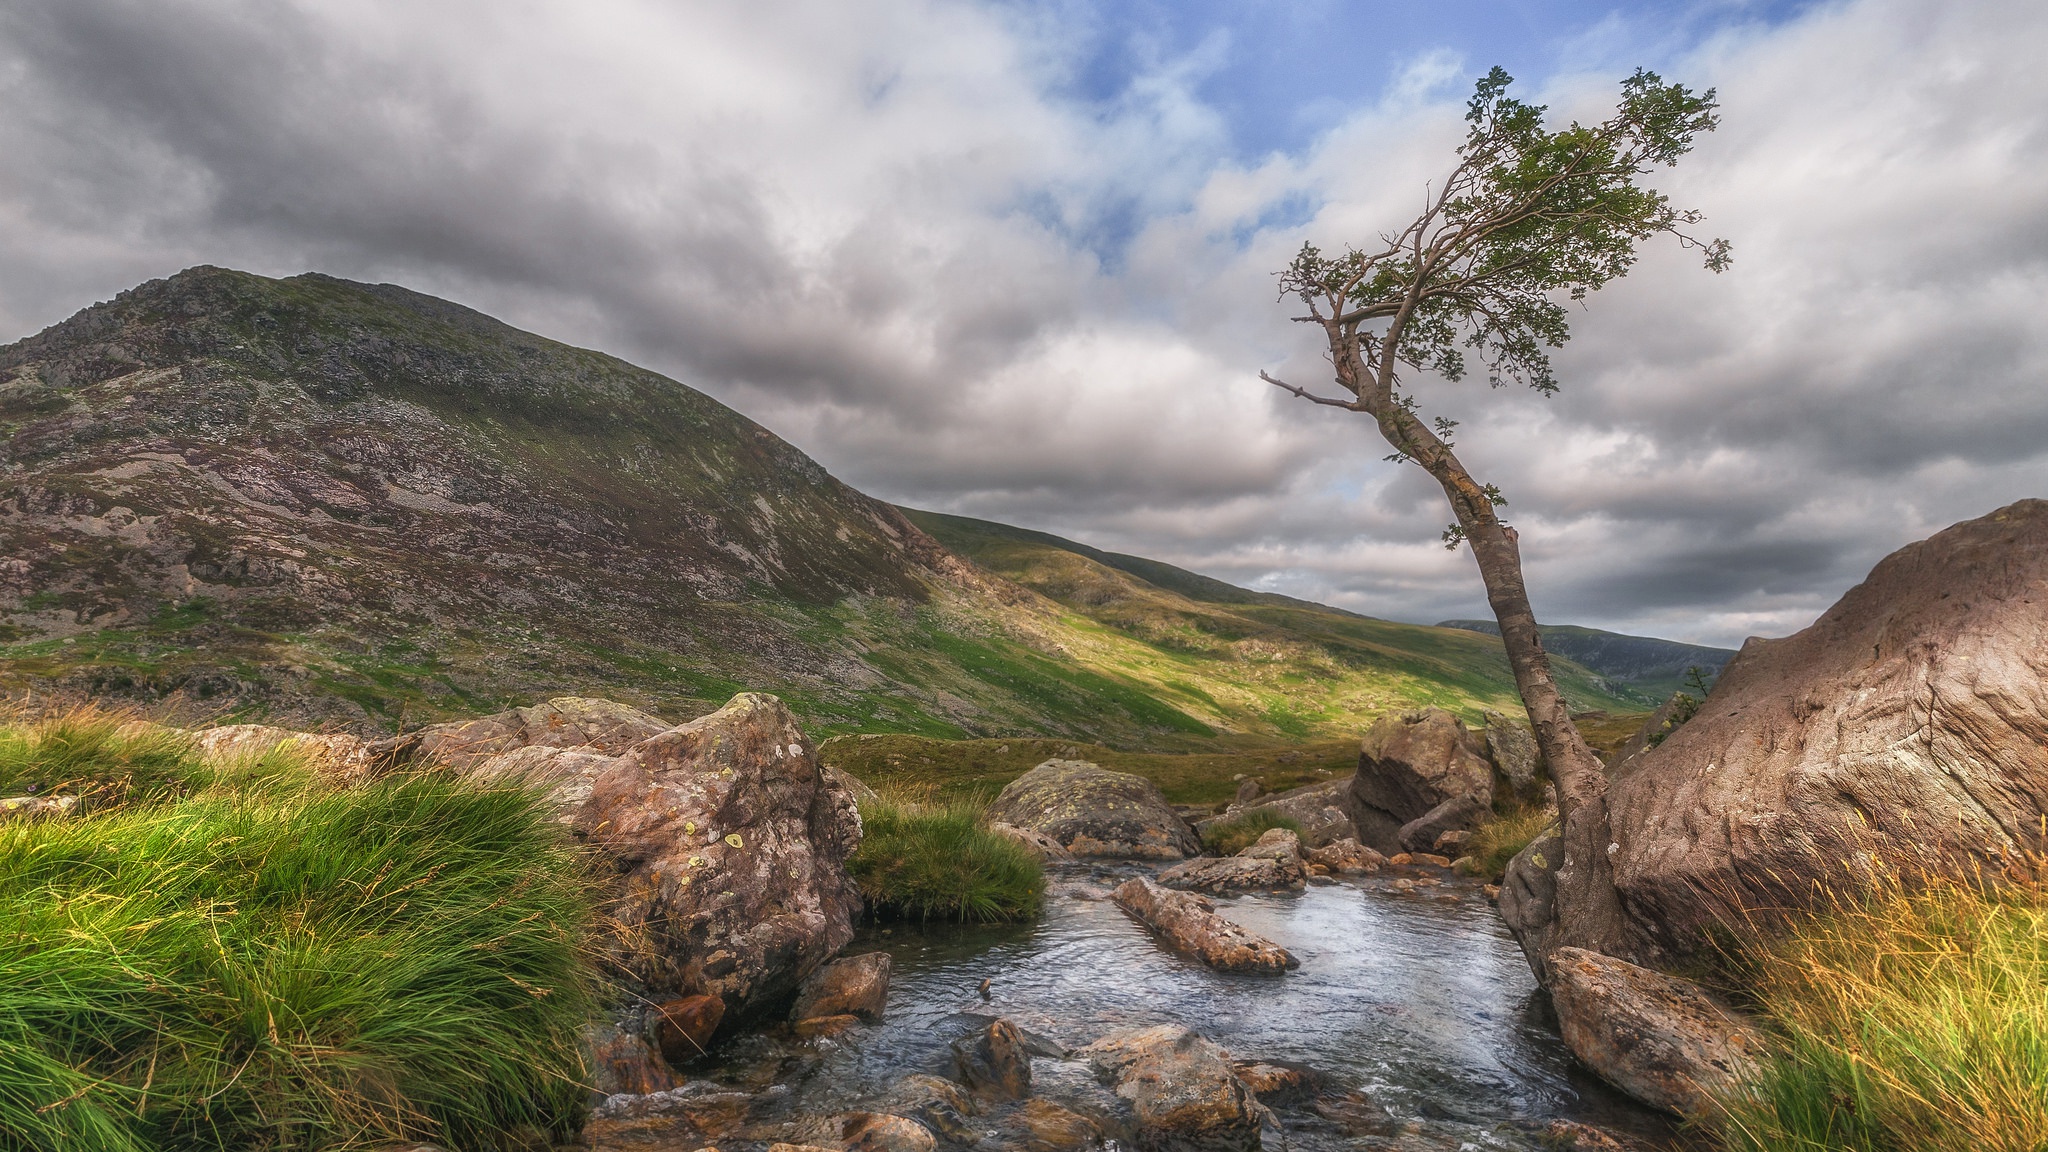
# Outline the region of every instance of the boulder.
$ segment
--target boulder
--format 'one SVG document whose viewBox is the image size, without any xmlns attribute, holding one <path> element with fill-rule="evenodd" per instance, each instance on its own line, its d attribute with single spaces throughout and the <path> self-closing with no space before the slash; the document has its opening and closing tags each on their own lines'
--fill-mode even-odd
<svg viewBox="0 0 2048 1152">
<path fill-rule="evenodd" d="M 1504 872 L 1496 899 L 1499 915 L 1517 940 L 1539 983 L 1548 983 L 1546 960 L 1556 937 L 1556 874 L 1563 858 L 1563 839 L 1554 824 L 1512 857 Z"/>
<path fill-rule="evenodd" d="M 467 778 L 485 784 L 526 786 L 544 790 L 562 822 L 573 822 L 575 815 L 589 799 L 598 777 L 616 766 L 618 758 L 584 748 L 565 748 L 542 745 L 530 745 L 470 762 L 458 771 Z"/>
<path fill-rule="evenodd" d="M 1402 826 L 1397 834 L 1400 848 L 1413 853 L 1431 852 L 1440 838 L 1459 833 L 1468 833 L 1491 814 L 1490 802 L 1472 793 L 1450 798 Z"/>
<path fill-rule="evenodd" d="M 760 1100 L 755 1095 L 707 1080 L 694 1080 L 654 1093 L 614 1095 L 597 1104 L 591 1111 L 581 1135 L 584 1146 L 601 1151 L 656 1148 L 702 1148 L 713 1140 L 736 1135 Z"/>
<path fill-rule="evenodd" d="M 1050 1100 L 1032 1099 L 1022 1103 L 1007 1118 L 1009 1127 L 1015 1131 L 1017 1139 L 1003 1142 L 1000 1147 L 1017 1148 L 1024 1152 L 1077 1152 L 1103 1145 L 1105 1135 L 1094 1120 L 1062 1104 Z"/>
<path fill-rule="evenodd" d="M 600 1097 L 627 1094 L 639 1095 L 663 1091 L 675 1087 L 679 1081 L 643 1037 L 608 1023 L 594 1023 L 584 1027 L 579 1037 L 591 1076 L 591 1088 Z"/>
<path fill-rule="evenodd" d="M 1030 1096 L 1032 1089 L 1031 1056 L 1020 1030 L 1009 1020 L 998 1018 L 979 1032 L 952 1043 L 955 1069 L 960 1080 L 975 1094 L 996 1099 L 1022 1099 Z"/>
<path fill-rule="evenodd" d="M 989 831 L 1017 843 L 1030 851 L 1043 862 L 1071 861 L 1075 858 L 1059 842 L 1046 834 L 1007 823 L 996 822 L 988 825 Z"/>
<path fill-rule="evenodd" d="M 1264 791 L 1263 786 L 1258 779 L 1248 777 L 1240 783 L 1235 793 L 1233 803 L 1236 807 L 1248 804 L 1259 797 Z"/>
<path fill-rule="evenodd" d="M 1492 767 L 1481 754 L 1479 744 L 1455 715 L 1437 708 L 1381 716 L 1363 738 L 1358 771 L 1348 792 L 1349 806 L 1361 842 L 1389 855 L 1401 851 L 1401 827 L 1456 798 L 1474 798 L 1481 813 L 1492 804 Z"/>
<path fill-rule="evenodd" d="M 790 1015 L 793 1020 L 836 1015 L 852 1015 L 871 1022 L 882 1019 L 893 966 L 892 956 L 884 952 L 870 952 L 833 961 L 814 972 L 802 982 Z"/>
<path fill-rule="evenodd" d="M 1157 882 L 1168 887 L 1215 893 L 1254 891 L 1298 891 L 1306 887 L 1308 873 L 1298 837 L 1289 829 L 1275 828 L 1264 833 L 1258 841 L 1230 857 L 1203 857 L 1171 866 L 1159 873 Z"/>
<path fill-rule="evenodd" d="M 1214 902 L 1194 894 L 1165 888 L 1142 876 L 1120 885 L 1111 896 L 1119 907 L 1157 932 L 1173 949 L 1220 970 L 1276 975 L 1298 966 L 1298 960 L 1287 950 L 1248 931 L 1216 913 Z"/>
<path fill-rule="evenodd" d="M 1525 719 L 1516 719 L 1494 710 L 1486 710 L 1483 738 L 1485 753 L 1496 771 L 1496 783 L 1505 785 L 1509 792 L 1525 803 L 1535 803 L 1540 797 L 1544 782 L 1540 749 Z"/>
<path fill-rule="evenodd" d="M 606 755 L 620 755 L 634 744 L 669 729 L 665 721 L 627 705 L 600 699 L 561 697 L 536 706 L 519 708 L 479 719 L 436 724 L 369 745 L 369 754 L 382 765 L 393 765 L 417 762 L 438 763 L 461 771 L 491 757 L 525 747 L 578 748 Z"/>
<path fill-rule="evenodd" d="M 195 744 L 206 759 L 216 762 L 258 757 L 283 745 L 306 757 L 314 771 L 323 779 L 344 785 L 360 783 L 372 775 L 369 745 L 356 736 L 343 733 L 311 733 L 257 724 L 235 724 L 197 730 L 192 733 Z"/>
<path fill-rule="evenodd" d="M 964 1145 L 975 1144 L 981 1135 L 973 1129 L 969 1119 L 980 1111 L 979 1105 L 960 1085 L 933 1075 L 916 1072 L 899 1080 L 886 1095 L 884 1103 L 893 1113 L 905 1115 L 917 1121 L 945 1140 Z"/>
<path fill-rule="evenodd" d="M 1355 838 L 1345 838 L 1322 847 L 1310 849 L 1307 855 L 1309 863 L 1323 867 L 1334 873 L 1353 874 L 1375 872 L 1389 861 L 1384 855 L 1361 844 Z"/>
<path fill-rule="evenodd" d="M 1253 1092 L 1260 1103 L 1269 1106 L 1297 1106 L 1311 1103 L 1324 1087 L 1327 1078 L 1308 1065 L 1287 1061 L 1238 1061 L 1233 1065 L 1237 1074 Z"/>
<path fill-rule="evenodd" d="M 1007 785 L 988 809 L 988 819 L 1046 834 L 1076 857 L 1176 860 L 1199 854 L 1201 845 L 1193 832 L 1172 810 L 1155 784 L 1141 776 L 1106 770 L 1094 764 L 1076 760 L 1048 760 Z"/>
<path fill-rule="evenodd" d="M 1252 801 L 1235 804 L 1221 814 L 1197 820 L 1194 825 L 1198 834 L 1206 835 L 1208 828 L 1238 820 L 1253 812 L 1268 811 L 1293 819 L 1303 827 L 1302 840 L 1308 846 L 1321 846 L 1346 837 L 1356 838 L 1357 831 L 1347 809 L 1351 779 L 1347 777 L 1259 797 Z"/>
<path fill-rule="evenodd" d="M 1170 1024 L 1116 1031 L 1079 1050 L 1099 1079 L 1130 1104 L 1137 1124 L 1136 1145 L 1147 1152 L 1254 1152 L 1259 1146 L 1260 1111 L 1251 1089 L 1240 1079 L 1223 1049 L 1181 1025 Z"/>
<path fill-rule="evenodd" d="M 1735 1092 L 1756 1072 L 1755 1060 L 1764 1051 L 1761 1035 L 1690 982 L 1584 949 L 1559 948 L 1549 956 L 1550 990 L 1564 1040 L 1581 1063 L 1635 1099 L 1697 1121 L 1720 1116 L 1719 1099 Z"/>
<path fill-rule="evenodd" d="M 657 1005 L 652 1012 L 652 1034 L 664 1060 L 673 1066 L 680 1066 L 706 1053 L 725 1014 L 724 1001 L 719 997 L 705 993 L 670 999 Z"/>
<path fill-rule="evenodd" d="M 884 1113 L 853 1113 L 844 1117 L 841 1123 L 841 1141 L 844 1152 L 936 1152 L 937 1142 L 931 1131 L 915 1120 Z"/>
<path fill-rule="evenodd" d="M 2025 500 L 1890 554 L 1813 625 L 1788 639 L 1747 642 L 1693 718 L 1619 768 L 1610 789 L 1615 883 L 1648 955 L 1682 956 L 1704 948 L 1713 925 L 1760 910 L 1812 907 L 1867 881 L 1866 861 L 1880 858 L 1896 869 L 1969 877 L 1997 873 L 2048 848 L 2048 596 L 2048 500 Z"/>
<path fill-rule="evenodd" d="M 851 939 L 860 897 L 844 870 L 845 858 L 859 842 L 857 815 L 851 796 L 825 782 L 808 741 L 785 706 L 773 696 L 743 693 L 717 712 L 638 742 L 595 780 L 589 797 L 573 813 L 571 825 L 617 872 L 605 916 L 614 927 L 610 944 L 616 963 L 640 983 L 650 1000 L 703 992 L 725 1000 L 725 1028 L 789 994 Z"/>
</svg>

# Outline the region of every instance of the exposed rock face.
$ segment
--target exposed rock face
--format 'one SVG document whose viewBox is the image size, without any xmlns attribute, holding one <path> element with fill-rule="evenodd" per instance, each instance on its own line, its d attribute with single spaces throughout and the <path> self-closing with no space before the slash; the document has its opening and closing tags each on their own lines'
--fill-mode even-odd
<svg viewBox="0 0 2048 1152">
<path fill-rule="evenodd" d="M 519 708 L 477 719 L 431 725 L 372 746 L 375 754 L 400 763 L 414 761 L 439 763 L 459 771 L 472 768 L 491 758 L 521 748 L 574 749 L 610 756 L 619 755 L 638 742 L 670 729 L 668 722 L 634 708 L 608 700 L 560 696 L 537 706 Z"/>
<path fill-rule="evenodd" d="M 1044 862 L 1072 861 L 1075 857 L 1058 841 L 1044 833 L 1001 822 L 995 822 L 988 826 L 990 831 L 1023 846 Z"/>
<path fill-rule="evenodd" d="M 892 957 L 886 952 L 870 952 L 833 961 L 814 972 L 803 981 L 791 1012 L 791 1019 L 799 1021 L 814 1017 L 846 1014 L 870 1021 L 880 1020 L 883 1016 L 893 965 Z"/>
<path fill-rule="evenodd" d="M 1482 811 L 1492 798 L 1492 767 L 1480 753 L 1480 746 L 1456 716 L 1439 708 L 1382 716 L 1363 739 L 1358 773 L 1353 779 L 1349 795 L 1360 841 L 1388 855 L 1401 851 L 1400 829 L 1445 802 L 1464 797 L 1477 798 Z"/>
<path fill-rule="evenodd" d="M 1453 797 L 1435 806 L 1421 816 L 1401 826 L 1398 835 L 1399 846 L 1404 850 L 1415 853 L 1433 851 L 1439 839 L 1447 835 L 1467 833 L 1491 814 L 1490 802 L 1477 795 L 1465 794 Z"/>
<path fill-rule="evenodd" d="M 1276 828 L 1265 832 L 1257 842 L 1231 857 L 1204 857 L 1174 865 L 1160 872 L 1157 882 L 1168 887 L 1215 893 L 1255 891 L 1299 891 L 1307 885 L 1307 871 L 1299 839 L 1290 829 Z"/>
<path fill-rule="evenodd" d="M 1200 896 L 1163 887 L 1142 876 L 1121 884 L 1112 894 L 1117 906 L 1158 932 L 1172 948 L 1219 970 L 1278 975 L 1298 965 L 1298 960 L 1285 949 L 1216 914 L 1214 902 Z"/>
<path fill-rule="evenodd" d="M 592 1088 L 600 1096 L 623 1094 L 639 1095 L 664 1091 L 676 1086 L 679 1081 L 644 1038 L 607 1023 L 586 1025 L 580 1038 L 592 1076 Z"/>
<path fill-rule="evenodd" d="M 1194 827 L 1198 833 L 1205 833 L 1211 827 L 1240 819 L 1253 812 L 1269 810 L 1297 821 L 1303 828 L 1302 839 L 1306 845 L 1321 846 L 1347 837 L 1356 838 L 1357 831 L 1346 808 L 1352 780 L 1348 777 L 1311 785 L 1234 804 L 1225 813 L 1196 821 Z"/>
<path fill-rule="evenodd" d="M 1711 1119 L 1721 1114 L 1715 1097 L 1736 1091 L 1756 1070 L 1754 1060 L 1762 1051 L 1762 1036 L 1689 982 L 1579 948 L 1557 948 L 1549 958 L 1552 997 L 1566 1043 L 1583 1064 L 1634 1098 L 1692 1119 Z"/>
<path fill-rule="evenodd" d="M 990 821 L 1010 824 L 1050 836 L 1074 856 L 1164 860 L 1177 860 L 1200 853 L 1200 843 L 1190 828 L 1174 813 L 1155 784 L 1140 776 L 1106 770 L 1092 763 L 1074 760 L 1048 760 L 1007 785 L 987 811 Z"/>
<path fill-rule="evenodd" d="M 1912 867 L 1959 873 L 2002 869 L 2019 854 L 2043 852 L 2048 800 L 2048 501 L 2026 500 L 1908 546 L 1883 560 L 1815 624 L 1788 639 L 1749 642 L 1724 672 L 1699 714 L 1619 770 L 1611 788 L 1615 878 L 1627 911 L 1652 952 L 1681 954 L 1699 947 L 1706 927 L 1741 907 L 1798 907 L 1816 898 L 1816 886 L 1858 882 L 1843 866 L 1871 852 Z"/>
<path fill-rule="evenodd" d="M 545 789 L 561 820 L 568 823 L 589 799 L 598 778 L 617 765 L 617 757 L 586 749 L 530 745 L 485 758 L 463 771 L 463 775 L 481 783 L 528 786 Z"/>
<path fill-rule="evenodd" d="M 842 865 L 859 838 L 858 825 L 847 826 L 853 799 L 825 783 L 810 744 L 780 700 L 744 692 L 717 712 L 640 741 L 594 781 L 590 797 L 573 814 L 572 828 L 605 854 L 619 870 L 617 893 L 608 910 L 625 934 L 616 947 L 616 960 L 656 995 L 707 992 L 726 1001 L 728 1024 L 756 1007 L 786 995 L 851 939 L 859 898 Z"/>
<path fill-rule="evenodd" d="M 1374 872 L 1387 863 L 1387 857 L 1372 849 L 1364 846 L 1354 839 L 1346 838 L 1323 847 L 1311 849 L 1307 855 L 1309 863 L 1323 867 L 1334 873 L 1351 874 Z"/>
<path fill-rule="evenodd" d="M 1496 904 L 1503 920 L 1517 940 L 1538 981 L 1548 984 L 1548 970 L 1545 961 L 1552 947 L 1556 931 L 1556 874 L 1563 857 L 1563 839 L 1554 825 L 1534 839 L 1510 860 L 1502 880 Z"/>
<path fill-rule="evenodd" d="M 654 1007 L 652 1026 L 653 1038 L 665 1061 L 674 1066 L 680 1066 L 706 1053 L 725 1014 L 725 1002 L 717 996 L 699 993 L 666 1001 Z"/>
<path fill-rule="evenodd" d="M 342 733 L 311 733 L 257 724 L 238 724 L 221 726 L 193 731 L 192 736 L 202 755 L 211 760 L 221 761 L 259 756 L 283 744 L 307 758 L 316 772 L 324 779 L 343 784 L 359 783 L 372 773 L 368 746 L 358 736 Z"/>
<path fill-rule="evenodd" d="M 1001 1099 L 1024 1099 L 1032 1094 L 1031 1056 L 1020 1030 L 1007 1019 L 993 1020 L 982 1032 L 952 1043 L 955 1067 L 961 1081 L 976 1094 Z"/>
<path fill-rule="evenodd" d="M 1487 756 L 1494 766 L 1500 781 L 1525 802 L 1534 802 L 1540 795 L 1543 783 L 1541 753 L 1534 736 L 1525 721 L 1512 718 L 1498 711 L 1486 710 L 1485 715 L 1484 743 Z"/>
<path fill-rule="evenodd" d="M 1179 1024 L 1113 1032 L 1080 1050 L 1098 1077 L 1131 1105 L 1138 1125 L 1137 1146 L 1150 1152 L 1252 1152 L 1259 1147 L 1260 1114 L 1254 1094 L 1238 1076 L 1223 1049 Z"/>
</svg>

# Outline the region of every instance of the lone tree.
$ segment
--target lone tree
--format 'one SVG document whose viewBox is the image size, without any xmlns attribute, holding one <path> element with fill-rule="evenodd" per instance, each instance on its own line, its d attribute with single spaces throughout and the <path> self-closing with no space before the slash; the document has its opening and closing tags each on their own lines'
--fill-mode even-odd
<svg viewBox="0 0 2048 1152">
<path fill-rule="evenodd" d="M 1702 218 L 1638 182 L 1656 167 L 1672 165 L 1717 124 L 1715 92 L 1697 94 L 1641 69 L 1623 82 L 1616 112 L 1598 124 L 1545 129 L 1543 108 L 1507 96 L 1511 78 L 1497 67 L 1478 83 L 1465 116 L 1470 128 L 1453 167 L 1415 220 L 1368 251 L 1350 247 L 1335 257 L 1307 244 L 1280 275 L 1282 296 L 1298 296 L 1309 312 L 1294 319 L 1322 327 L 1340 396 L 1323 395 L 1261 373 L 1261 378 L 1303 399 L 1370 415 L 1393 451 L 1389 461 L 1417 463 L 1441 484 L 1456 520 L 1443 534 L 1447 547 L 1470 543 L 1519 689 L 1557 791 L 1564 847 L 1551 926 L 1517 931 L 1538 967 L 1551 949 L 1565 944 L 1606 952 L 1627 951 L 1627 925 L 1613 884 L 1606 782 L 1601 763 L 1576 730 L 1551 672 L 1525 588 L 1515 532 L 1496 513 L 1506 501 L 1496 486 L 1478 482 L 1453 451 L 1454 420 L 1422 414 L 1416 378 L 1459 380 L 1476 360 L 1494 388 L 1520 382 L 1548 396 L 1559 389 L 1546 352 L 1569 338 L 1566 304 L 1627 273 L 1642 241 L 1663 233 L 1704 252 L 1706 268 L 1721 272 L 1730 260 L 1725 240 L 1700 241 L 1686 231 Z"/>
</svg>

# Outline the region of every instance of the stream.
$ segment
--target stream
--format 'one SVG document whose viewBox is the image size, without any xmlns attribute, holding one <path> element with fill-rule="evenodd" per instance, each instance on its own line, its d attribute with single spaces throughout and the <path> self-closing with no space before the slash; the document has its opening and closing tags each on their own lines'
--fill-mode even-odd
<svg viewBox="0 0 2048 1152">
<path fill-rule="evenodd" d="M 1282 1113 L 1286 1146 L 1298 1152 L 1374 1149 L 1540 1149 L 1542 1127 L 1555 1118 L 1595 1125 L 1646 1149 L 1683 1148 L 1673 1126 L 1575 1067 L 1517 946 L 1478 885 L 1456 879 L 1403 891 L 1388 874 L 1317 883 L 1299 895 L 1219 898 L 1219 912 L 1292 950 L 1301 967 L 1279 978 L 1222 974 L 1168 951 L 1107 899 L 1109 890 L 1137 868 L 1083 864 L 1054 870 L 1044 916 L 1034 924 L 997 926 L 868 926 L 847 952 L 886 950 L 895 963 L 885 1019 L 832 1040 L 805 1042 L 771 1034 L 742 1038 L 717 1055 L 713 1079 L 787 1084 L 775 1109 L 787 1117 L 858 1109 L 911 1072 L 947 1073 L 951 1042 L 999 1015 L 1063 1045 L 1078 1046 L 1116 1027 L 1174 1022 L 1189 1026 L 1242 1059 L 1293 1061 L 1315 1067 L 1370 1112 L 1366 1125 L 1335 1123 L 1311 1113 Z M 1035 1060 L 1041 1095 L 1058 1097 L 1060 1084 L 1086 1081 L 1085 1063 Z"/>
</svg>

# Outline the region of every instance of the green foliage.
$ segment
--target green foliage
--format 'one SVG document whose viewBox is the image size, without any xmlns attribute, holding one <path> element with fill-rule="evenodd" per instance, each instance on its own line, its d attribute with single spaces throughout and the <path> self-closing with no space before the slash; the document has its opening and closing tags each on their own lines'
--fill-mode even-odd
<svg viewBox="0 0 2048 1152">
<path fill-rule="evenodd" d="M 0 1148 L 124 1152 L 195 1149 L 353 1149 L 424 1138 L 461 1150 L 500 1148 L 561 1134 L 575 1125 L 585 1093 L 575 1031 L 594 1011 L 594 976 L 580 945 L 593 905 L 581 859 L 533 795 L 411 775 L 348 791 L 321 790 L 302 763 L 277 755 L 219 776 L 163 739 L 77 715 L 43 725 L 0 728 L 7 772 L 86 782 L 102 800 L 92 816 L 0 823 Z"/>
<path fill-rule="evenodd" d="M 1648 747 L 1659 747 L 1670 735 L 1696 715 L 1702 703 L 1701 699 L 1680 691 L 1671 698 L 1667 715 L 1657 728 L 1645 737 Z"/>
<path fill-rule="evenodd" d="M 1726 1143 L 1741 1152 L 2035 1152 L 2048 1146 L 2048 898 L 2035 887 L 1993 891 L 1965 884 L 1938 883 L 1917 891 L 1892 883 L 1861 906 L 1850 906 L 1756 946 L 1749 956 L 1748 981 L 1777 1033 L 1775 1048 L 1752 1098 L 1733 1101 Z"/>
<path fill-rule="evenodd" d="M 1473 859 L 1472 873 L 1498 879 L 1503 875 L 1508 864 L 1523 848 L 1542 835 L 1556 820 L 1556 814 L 1547 808 L 1532 806 L 1514 809 L 1497 815 L 1477 828 L 1465 846 L 1465 854 Z"/>
<path fill-rule="evenodd" d="M 151 725 L 128 723 L 118 716 L 80 709 L 33 724 L 0 727 L 0 796 L 74 794 L 85 809 L 162 800 L 182 795 L 213 780 L 215 771 L 201 761 L 189 737 L 175 730 Z"/>
<path fill-rule="evenodd" d="M 1255 809 L 1236 819 L 1211 826 L 1202 833 L 1203 845 L 1207 850 L 1221 856 L 1232 855 L 1253 844 L 1266 832 L 1276 828 L 1283 828 L 1304 837 L 1306 830 L 1300 822 L 1270 809 Z"/>
<path fill-rule="evenodd" d="M 989 830 L 983 822 L 983 805 L 968 799 L 926 803 L 888 797 L 862 804 L 863 841 L 846 867 L 876 915 L 907 919 L 992 923 L 1031 920 L 1039 914 L 1045 887 L 1042 864 L 1030 850 Z"/>
</svg>

